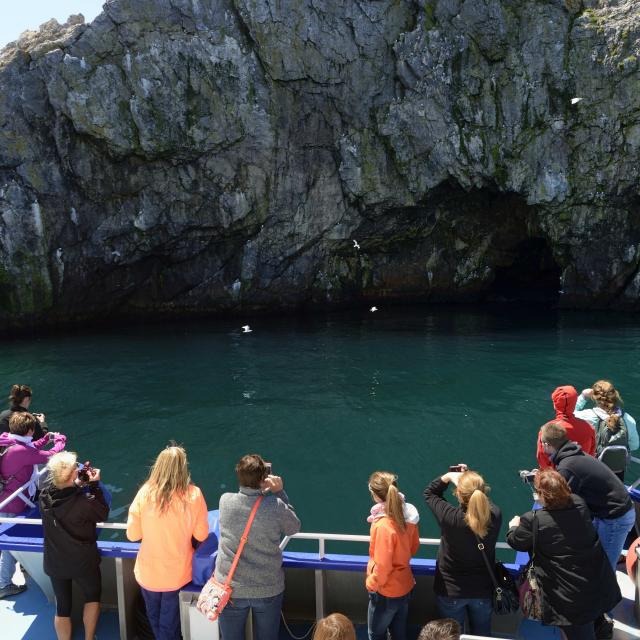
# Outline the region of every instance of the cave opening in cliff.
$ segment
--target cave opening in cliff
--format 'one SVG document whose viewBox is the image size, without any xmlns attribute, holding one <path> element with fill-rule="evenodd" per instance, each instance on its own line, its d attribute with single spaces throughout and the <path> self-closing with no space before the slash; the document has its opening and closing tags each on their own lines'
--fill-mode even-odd
<svg viewBox="0 0 640 640">
<path fill-rule="evenodd" d="M 513 261 L 508 265 L 494 267 L 494 281 L 488 293 L 487 300 L 494 302 L 514 302 L 555 304 L 559 299 L 561 270 L 554 257 L 546 239 L 539 237 L 531 237 L 520 242 L 513 250 Z"/>
</svg>

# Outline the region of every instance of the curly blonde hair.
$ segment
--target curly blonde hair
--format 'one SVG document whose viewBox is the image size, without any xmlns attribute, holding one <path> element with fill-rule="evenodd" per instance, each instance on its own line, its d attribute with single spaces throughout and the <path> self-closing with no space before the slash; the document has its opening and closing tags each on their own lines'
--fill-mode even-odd
<svg viewBox="0 0 640 640">
<path fill-rule="evenodd" d="M 597 406 L 606 412 L 608 415 L 606 422 L 608 429 L 614 432 L 618 431 L 620 427 L 620 416 L 616 414 L 616 410 L 624 404 L 619 393 L 611 382 L 606 380 L 599 380 L 594 383 L 592 387 L 592 393 L 593 399 Z"/>
</svg>

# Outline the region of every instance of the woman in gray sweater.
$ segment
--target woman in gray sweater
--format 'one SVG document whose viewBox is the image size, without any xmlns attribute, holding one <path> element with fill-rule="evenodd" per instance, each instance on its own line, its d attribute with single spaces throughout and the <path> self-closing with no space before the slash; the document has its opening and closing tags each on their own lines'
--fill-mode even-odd
<svg viewBox="0 0 640 640">
<path fill-rule="evenodd" d="M 254 631 L 256 640 L 277 640 L 284 587 L 284 572 L 282 568 L 282 553 L 279 546 L 283 536 L 296 534 L 300 528 L 300 523 L 283 488 L 283 482 L 280 477 L 270 474 L 264 461 L 257 453 L 242 457 L 236 466 L 239 488 L 238 493 L 224 493 L 220 500 L 220 539 L 214 577 L 221 582 L 225 581 L 253 506 L 260 495 L 264 497 L 258 509 L 246 543 L 231 583 L 233 590 L 232 598 L 218 619 L 223 640 L 244 640 L 246 619 L 250 608 L 253 612 Z"/>
</svg>

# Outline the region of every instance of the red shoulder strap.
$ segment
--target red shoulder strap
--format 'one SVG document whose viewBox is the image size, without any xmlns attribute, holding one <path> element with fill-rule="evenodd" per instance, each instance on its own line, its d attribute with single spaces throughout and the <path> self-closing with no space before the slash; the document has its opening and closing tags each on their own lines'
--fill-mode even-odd
<svg viewBox="0 0 640 640">
<path fill-rule="evenodd" d="M 248 534 L 253 522 L 259 506 L 264 496 L 260 495 L 256 501 L 252 509 L 243 533 L 240 540 L 240 543 L 229 572 L 224 584 L 228 586 L 231 582 L 241 555 L 248 538 Z"/>
</svg>

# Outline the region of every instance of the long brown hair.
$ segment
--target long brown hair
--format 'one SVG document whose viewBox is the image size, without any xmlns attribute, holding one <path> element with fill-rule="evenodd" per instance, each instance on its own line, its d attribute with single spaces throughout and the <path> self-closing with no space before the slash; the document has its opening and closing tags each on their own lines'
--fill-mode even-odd
<svg viewBox="0 0 640 640">
<path fill-rule="evenodd" d="M 405 528 L 406 524 L 404 516 L 403 503 L 397 487 L 397 475 L 384 471 L 376 471 L 369 477 L 369 489 L 373 496 L 377 496 L 385 505 L 385 512 L 401 529 Z"/>
<path fill-rule="evenodd" d="M 477 473 L 473 471 L 466 471 L 460 475 L 455 493 L 462 506 L 466 509 L 464 518 L 466 523 L 469 527 L 478 537 L 483 538 L 487 535 L 491 518 L 491 504 L 486 494 L 490 491 L 490 487 L 486 485 L 482 477 Z"/>
<path fill-rule="evenodd" d="M 151 500 L 155 502 L 160 512 L 165 513 L 175 496 L 183 500 L 191 481 L 188 466 L 186 451 L 181 446 L 168 446 L 158 455 L 152 467 L 146 484 Z"/>
<path fill-rule="evenodd" d="M 598 380 L 592 385 L 593 399 L 599 408 L 603 409 L 608 415 L 606 422 L 608 429 L 615 433 L 621 428 L 621 416 L 617 415 L 616 410 L 624 404 L 619 393 L 611 382 L 606 380 Z"/>
</svg>

